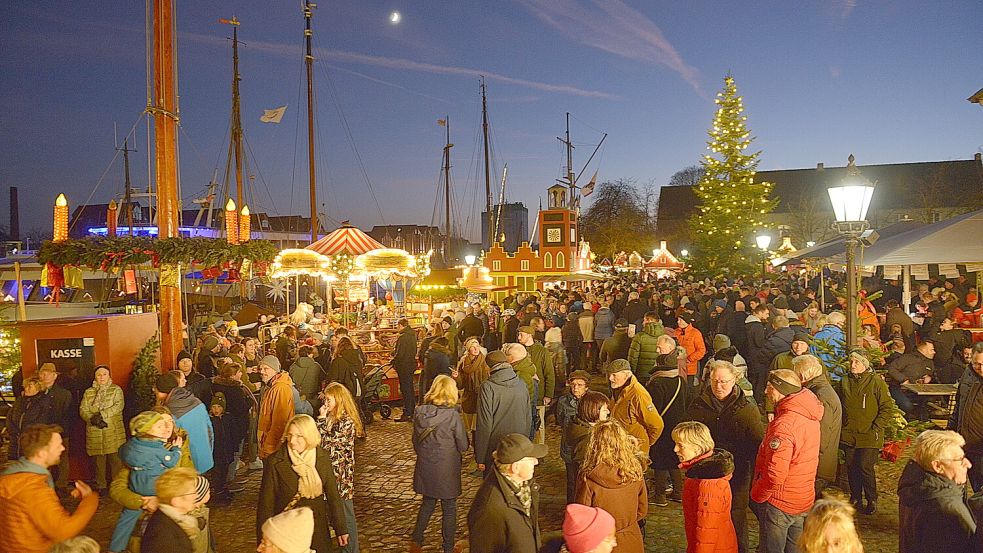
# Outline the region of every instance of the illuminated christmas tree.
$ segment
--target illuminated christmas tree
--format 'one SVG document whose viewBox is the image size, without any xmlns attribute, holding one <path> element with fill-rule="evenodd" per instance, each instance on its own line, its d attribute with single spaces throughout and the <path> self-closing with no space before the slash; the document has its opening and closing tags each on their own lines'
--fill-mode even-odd
<svg viewBox="0 0 983 553">
<path fill-rule="evenodd" d="M 705 174 L 694 189 L 698 200 L 698 212 L 691 217 L 689 223 L 691 235 L 695 238 L 691 266 L 696 273 L 710 275 L 724 275 L 757 274 L 766 254 L 756 248 L 754 237 L 757 232 L 766 228 L 765 217 L 778 203 L 769 197 L 774 184 L 754 181 L 760 152 L 746 153 L 753 139 L 747 128 L 742 99 L 738 94 L 733 77 L 729 75 L 724 79 L 725 86 L 715 99 L 717 109 L 707 143 L 709 152 L 701 162 Z"/>
</svg>

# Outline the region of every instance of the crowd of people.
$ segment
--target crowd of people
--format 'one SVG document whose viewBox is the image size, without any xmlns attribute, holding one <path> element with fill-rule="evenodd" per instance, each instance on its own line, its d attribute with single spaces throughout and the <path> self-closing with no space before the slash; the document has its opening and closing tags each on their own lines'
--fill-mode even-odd
<svg viewBox="0 0 983 553">
<path fill-rule="evenodd" d="M 586 287 L 509 295 L 501 301 L 453 305 L 420 331 L 401 318 L 392 361 L 403 399 L 399 422 L 412 422 L 411 439 L 416 456 L 412 487 L 422 498 L 413 527 L 404 537 L 411 552 L 422 551 L 426 529 L 440 503 L 442 551 L 503 552 L 636 553 L 659 533 L 646 527 L 646 514 L 676 501 L 682 505 L 687 551 L 749 552 L 749 510 L 758 524 L 758 552 L 863 551 L 853 518 L 879 511 L 875 466 L 889 433 L 898 427 L 897 408 L 910 418 L 927 418 L 933 407 L 911 391 L 911 383 L 956 383 L 956 407 L 946 430 L 927 430 L 917 437 L 899 483 L 900 552 L 979 551 L 976 502 L 966 494 L 983 486 L 983 353 L 966 329 L 982 326 L 978 291 L 966 278 L 930 281 L 904 309 L 898 282 L 867 279 L 856 316 L 862 325 L 857 344 L 846 344 L 846 296 L 827 282 L 781 277 L 767 282 L 614 279 Z M 23 382 L 8 423 L 11 462 L 0 476 L 0 534 L 0 552 L 64 550 L 89 546 L 81 535 L 104 494 L 123 506 L 108 550 L 129 551 L 137 540 L 141 551 L 211 552 L 222 549 L 209 527 L 209 509 L 227 507 L 253 470 L 262 472 L 255 517 L 259 552 L 360 551 L 354 502 L 356 445 L 375 415 L 363 407 L 365 354 L 343 326 L 325 335 L 289 324 L 265 353 L 255 338 L 240 337 L 231 324 L 209 328 L 154 384 L 152 407 L 141 411 L 139 399 L 112 382 L 110 367 L 98 366 L 92 375 L 60 374 L 48 363 Z M 540 532 L 537 464 L 554 454 L 566 469 L 563 527 Z M 96 470 L 91 484 L 68 480 L 67 440 L 75 426 L 84 424 L 85 450 Z M 468 542 L 458 540 L 457 513 L 464 472 L 474 470 L 484 480 L 467 509 Z M 71 514 L 59 501 L 71 495 L 80 501 Z M 560 434 L 556 452 L 546 446 L 547 432 Z M 473 450 L 474 467 L 462 462 L 467 450 Z M 838 479 L 841 458 L 846 483 Z"/>
</svg>

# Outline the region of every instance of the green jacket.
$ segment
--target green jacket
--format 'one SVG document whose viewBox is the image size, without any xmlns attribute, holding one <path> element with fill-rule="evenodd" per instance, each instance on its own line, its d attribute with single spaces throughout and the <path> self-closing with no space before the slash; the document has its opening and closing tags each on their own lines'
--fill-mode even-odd
<svg viewBox="0 0 983 553">
<path fill-rule="evenodd" d="M 540 377 L 540 390 L 539 397 L 536 397 L 533 385 L 533 377 L 538 375 L 537 368 L 528 354 L 526 357 L 512 364 L 513 368 L 518 376 L 525 382 L 531 402 L 535 400 L 535 405 L 542 405 L 543 383 L 542 377 Z"/>
<path fill-rule="evenodd" d="M 542 343 L 535 342 L 531 345 L 526 347 L 527 351 L 527 357 L 531 359 L 536 368 L 536 372 L 540 380 L 540 391 L 542 397 L 554 397 L 555 391 L 555 373 L 551 353 Z"/>
<path fill-rule="evenodd" d="M 834 383 L 834 387 L 841 400 L 843 422 L 840 439 L 842 445 L 860 448 L 883 448 L 885 429 L 892 419 L 895 404 L 889 393 L 887 385 L 881 377 L 870 369 L 858 375 L 851 374 Z"/>
<path fill-rule="evenodd" d="M 639 382 L 647 382 L 652 369 L 657 365 L 657 343 L 658 337 L 666 333 L 660 321 L 646 324 L 641 332 L 636 333 L 629 348 L 628 360 L 632 370 Z"/>
</svg>

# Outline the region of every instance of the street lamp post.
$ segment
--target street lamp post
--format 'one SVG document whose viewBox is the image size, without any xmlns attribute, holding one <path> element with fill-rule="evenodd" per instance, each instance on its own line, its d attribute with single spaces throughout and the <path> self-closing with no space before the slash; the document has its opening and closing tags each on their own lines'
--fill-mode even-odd
<svg viewBox="0 0 983 553">
<path fill-rule="evenodd" d="M 755 239 L 757 247 L 766 253 L 764 258 L 762 267 L 763 271 L 762 273 L 763 279 L 767 274 L 767 252 L 772 239 L 771 236 L 764 231 L 762 231 L 756 235 Z"/>
<path fill-rule="evenodd" d="M 855 164 L 855 157 L 851 154 L 848 159 L 847 175 L 840 183 L 829 186 L 827 190 L 836 220 L 832 227 L 845 237 L 847 269 L 847 311 L 846 346 L 848 350 L 856 346 L 857 302 L 857 271 L 855 253 L 861 234 L 870 227 L 866 217 L 874 189 L 874 183 L 862 176 Z"/>
</svg>

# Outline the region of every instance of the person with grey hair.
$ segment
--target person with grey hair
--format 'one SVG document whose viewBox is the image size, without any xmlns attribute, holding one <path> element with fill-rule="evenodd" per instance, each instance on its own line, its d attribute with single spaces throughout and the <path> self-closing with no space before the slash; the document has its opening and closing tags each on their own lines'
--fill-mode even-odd
<svg viewBox="0 0 983 553">
<path fill-rule="evenodd" d="M 813 392 L 823 405 L 823 413 L 820 423 L 820 439 L 819 462 L 815 486 L 817 499 L 822 497 L 822 492 L 825 487 L 836 480 L 841 430 L 843 421 L 841 401 L 827 379 L 823 365 L 818 358 L 810 354 L 806 354 L 793 358 L 792 363 L 792 370 L 800 377 L 803 387 Z"/>
<path fill-rule="evenodd" d="M 904 468 L 898 484 L 899 512 L 899 553 L 967 552 L 976 550 L 976 535 L 977 526 L 966 497 L 965 487 L 972 464 L 963 451 L 965 439 L 953 430 L 926 430 L 915 439 L 912 458 Z"/>
<path fill-rule="evenodd" d="M 49 553 L 100 553 L 101 550 L 98 542 L 92 538 L 87 536 L 77 536 L 51 546 Z"/>
<path fill-rule="evenodd" d="M 870 361 L 858 350 L 850 354 L 850 372 L 834 385 L 842 405 L 842 423 L 840 437 L 840 447 L 843 451 L 848 475 L 851 502 L 858 511 L 871 514 L 875 512 L 878 497 L 876 477 L 874 468 L 884 443 L 885 430 L 891 422 L 895 405 L 884 380 L 872 370 Z M 863 497 L 867 498 L 867 507 L 863 508 Z"/>
<path fill-rule="evenodd" d="M 529 356 L 525 346 L 519 343 L 506 343 L 501 348 L 507 360 L 521 380 L 525 383 L 530 401 L 531 407 L 532 427 L 528 438 L 533 439 L 539 431 L 543 421 L 538 408 L 542 395 L 541 388 L 542 383 L 535 365 Z"/>
<path fill-rule="evenodd" d="M 847 347 L 853 348 L 856 344 L 846 345 L 846 338 L 843 328 L 846 323 L 846 316 L 841 311 L 833 311 L 827 315 L 825 325 L 817 331 L 810 346 L 810 353 L 818 357 L 829 371 L 836 365 L 836 359 L 847 356 Z M 820 351 L 820 343 L 828 344 L 832 349 L 832 353 Z M 839 380 L 840 376 L 833 372 L 829 372 L 829 378 L 834 381 Z"/>
</svg>

